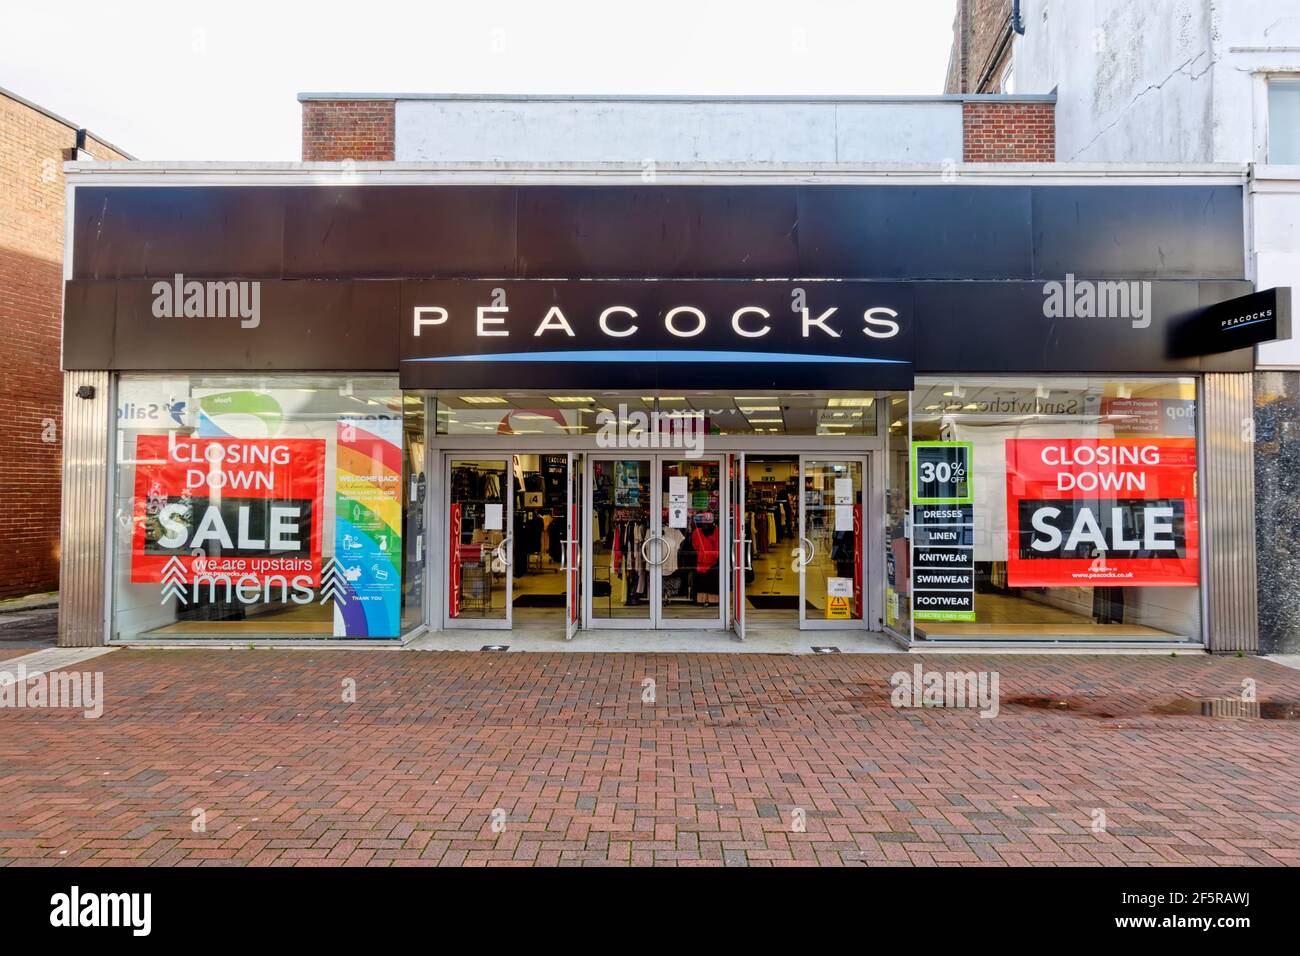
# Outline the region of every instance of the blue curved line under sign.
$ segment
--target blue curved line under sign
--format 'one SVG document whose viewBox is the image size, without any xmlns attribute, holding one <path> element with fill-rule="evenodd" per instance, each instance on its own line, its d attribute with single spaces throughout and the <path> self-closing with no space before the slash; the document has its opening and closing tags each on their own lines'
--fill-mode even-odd
<svg viewBox="0 0 1300 956">
<path fill-rule="evenodd" d="M 894 359 L 794 353 L 717 351 L 699 350 L 581 350 L 561 352 L 528 352 L 452 355 L 405 359 L 406 362 L 628 362 L 680 362 L 856 364 L 886 364 L 909 365 L 907 361 Z"/>
</svg>

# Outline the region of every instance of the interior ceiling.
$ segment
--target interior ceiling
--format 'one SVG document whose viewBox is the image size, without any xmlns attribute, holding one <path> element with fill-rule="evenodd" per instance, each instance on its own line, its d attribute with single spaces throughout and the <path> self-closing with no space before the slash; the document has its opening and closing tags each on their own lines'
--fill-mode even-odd
<svg viewBox="0 0 1300 956">
<path fill-rule="evenodd" d="M 724 431 L 765 432 L 810 431 L 820 427 L 831 431 L 842 428 L 847 434 L 862 430 L 864 423 L 874 424 L 874 394 L 818 391 L 787 393 L 752 391 L 740 394 L 680 391 L 657 394 L 594 391 L 479 391 L 457 390 L 436 392 L 441 412 L 462 416 L 464 420 L 498 418 L 514 411 L 544 411 L 557 410 L 589 415 L 619 411 L 621 407 L 628 412 L 695 413 L 704 415 L 710 426 Z"/>
<path fill-rule="evenodd" d="M 1011 382 L 979 382 L 966 378 L 959 382 L 918 383 L 913 395 L 913 418 L 919 420 L 932 420 L 946 415 L 960 414 L 992 423 L 1023 420 L 1026 416 L 1041 415 L 1099 418 L 1102 414 L 1102 400 L 1138 398 L 1190 399 L 1195 385 L 1191 380 L 1173 379 L 1125 382 L 1062 376 L 1035 386 Z"/>
</svg>

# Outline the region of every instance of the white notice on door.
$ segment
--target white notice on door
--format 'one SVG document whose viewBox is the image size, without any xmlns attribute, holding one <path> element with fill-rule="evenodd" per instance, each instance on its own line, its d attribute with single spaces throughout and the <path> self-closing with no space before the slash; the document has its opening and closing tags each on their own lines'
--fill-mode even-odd
<svg viewBox="0 0 1300 956">
<path fill-rule="evenodd" d="M 835 526 L 834 530 L 837 532 L 852 532 L 854 529 L 854 523 L 853 506 L 845 504 L 838 504 L 834 506 L 835 514 Z"/>
<path fill-rule="evenodd" d="M 670 528 L 686 528 L 688 516 L 688 485 L 686 476 L 669 476 L 668 512 Z"/>
<path fill-rule="evenodd" d="M 835 504 L 840 505 L 853 504 L 853 480 L 850 478 L 842 478 L 838 477 L 834 479 L 834 488 Z"/>
<path fill-rule="evenodd" d="M 503 530 L 503 505 L 499 503 L 489 503 L 485 505 L 484 526 L 484 530 L 495 531 Z"/>
</svg>

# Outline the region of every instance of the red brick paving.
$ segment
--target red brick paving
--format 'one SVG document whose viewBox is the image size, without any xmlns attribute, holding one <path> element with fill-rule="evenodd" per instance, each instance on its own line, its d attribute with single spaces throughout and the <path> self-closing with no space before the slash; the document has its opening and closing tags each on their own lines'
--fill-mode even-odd
<svg viewBox="0 0 1300 956">
<path fill-rule="evenodd" d="M 1300 673 L 1253 658 L 1041 657 L 493 654 L 268 651 L 122 651 L 87 663 L 105 672 L 106 712 L 98 721 L 59 711 L 0 710 L 0 864 L 540 865 L 561 864 L 767 865 L 842 864 L 1295 864 L 1300 858 L 1300 729 L 1296 722 L 1152 715 L 1151 708 L 1182 695 L 1240 694 L 1242 678 L 1257 680 L 1261 699 L 1300 700 Z M 959 710 L 896 711 L 888 705 L 889 675 L 919 661 L 936 670 L 995 668 L 1001 676 L 1002 715 L 989 721 Z M 1066 699 L 1087 717 L 1005 703 L 1032 694 Z M 644 678 L 655 680 L 658 703 L 642 703 Z M 357 702 L 342 701 L 344 678 L 357 681 Z M 1094 809 L 1106 813 L 1107 832 L 1091 832 Z M 206 833 L 190 829 L 196 807 L 206 813 Z M 790 825 L 795 807 L 805 811 L 805 833 Z"/>
</svg>

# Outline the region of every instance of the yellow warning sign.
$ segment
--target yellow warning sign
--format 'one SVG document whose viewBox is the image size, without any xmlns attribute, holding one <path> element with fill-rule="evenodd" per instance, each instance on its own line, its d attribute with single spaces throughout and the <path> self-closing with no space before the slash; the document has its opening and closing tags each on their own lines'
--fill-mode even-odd
<svg viewBox="0 0 1300 956">
<path fill-rule="evenodd" d="M 826 611 L 826 619 L 849 619 L 851 614 L 849 598 L 841 596 L 833 596 L 829 596 Z"/>
<path fill-rule="evenodd" d="M 851 615 L 851 599 L 854 592 L 854 581 L 848 578 L 830 577 L 827 581 L 827 603 L 825 615 L 826 619 L 849 619 Z"/>
</svg>

